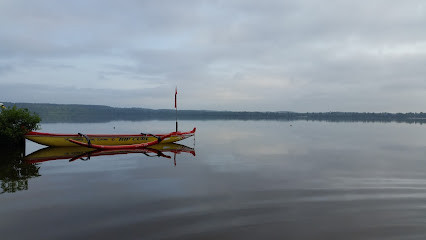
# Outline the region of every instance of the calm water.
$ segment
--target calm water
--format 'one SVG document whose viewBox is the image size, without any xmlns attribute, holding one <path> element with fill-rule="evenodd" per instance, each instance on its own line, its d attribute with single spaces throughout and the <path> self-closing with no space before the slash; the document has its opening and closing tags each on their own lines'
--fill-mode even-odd
<svg viewBox="0 0 426 240">
<path fill-rule="evenodd" d="M 1 239 L 261 239 L 426 239 L 426 126 L 394 123 L 348 123 L 248 121 L 184 121 L 180 123 L 181 130 L 189 130 L 197 126 L 196 142 L 191 138 L 179 143 L 195 149 L 196 157 L 187 152 L 177 153 L 175 166 L 172 152 L 163 152 L 170 157 L 149 157 L 140 153 L 94 156 L 87 161 L 53 160 L 27 166 L 20 165 L 22 178 L 12 190 L 5 182 L 9 165 L 2 164 L 3 194 L 0 194 L 0 227 Z M 42 130 L 48 132 L 119 133 L 160 132 L 173 130 L 174 122 L 162 121 L 143 122 L 115 122 L 96 124 L 44 124 Z M 27 155 L 43 147 L 29 142 L 26 151 Z M 25 173 L 32 178 L 25 179 Z"/>
</svg>

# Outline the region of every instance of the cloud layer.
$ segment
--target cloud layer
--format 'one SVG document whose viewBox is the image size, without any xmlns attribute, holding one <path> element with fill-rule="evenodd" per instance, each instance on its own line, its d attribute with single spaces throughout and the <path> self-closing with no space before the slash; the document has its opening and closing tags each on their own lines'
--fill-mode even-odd
<svg viewBox="0 0 426 240">
<path fill-rule="evenodd" d="M 424 111 L 426 94 L 425 68 L 426 56 L 426 4 L 422 1 L 347 1 L 283 0 L 257 1 L 238 0 L 224 1 L 59 1 L 27 1 L 5 0 L 0 3 L 0 73 L 1 101 L 32 102 L 83 103 L 130 107 L 173 108 L 173 89 L 178 85 L 181 108 L 192 109 L 295 111 Z"/>
</svg>

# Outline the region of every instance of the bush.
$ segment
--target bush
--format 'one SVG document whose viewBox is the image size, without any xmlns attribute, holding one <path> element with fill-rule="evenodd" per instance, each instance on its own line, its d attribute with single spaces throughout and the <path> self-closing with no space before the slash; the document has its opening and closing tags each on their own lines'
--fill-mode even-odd
<svg viewBox="0 0 426 240">
<path fill-rule="evenodd" d="M 40 124 L 41 118 L 35 113 L 29 113 L 28 109 L 18 108 L 14 105 L 12 108 L 2 109 L 0 113 L 0 141 L 12 144 L 20 144 L 24 139 L 24 135 L 30 131 L 36 130 L 40 129 Z"/>
</svg>

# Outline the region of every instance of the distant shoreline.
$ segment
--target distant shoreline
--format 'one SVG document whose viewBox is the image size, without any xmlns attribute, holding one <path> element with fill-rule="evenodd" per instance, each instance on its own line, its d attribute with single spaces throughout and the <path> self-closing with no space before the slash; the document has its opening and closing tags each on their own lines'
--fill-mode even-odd
<svg viewBox="0 0 426 240">
<path fill-rule="evenodd" d="M 274 112 L 225 111 L 199 110 L 179 110 L 178 114 L 179 120 L 265 120 L 288 121 L 316 121 L 339 122 L 388 122 L 417 123 L 421 124 L 426 123 L 426 113 L 396 113 L 352 112 L 308 112 L 304 113 L 280 111 Z M 18 103 L 4 102 L 5 106 L 10 107 L 15 105 L 20 108 L 27 108 L 30 112 L 34 112 L 40 115 L 43 123 L 64 122 L 107 122 L 119 120 L 128 120 L 132 121 L 149 120 L 175 120 L 176 114 L 174 109 L 163 109 L 133 108 L 121 108 L 98 105 L 58 104 L 32 103 Z"/>
</svg>

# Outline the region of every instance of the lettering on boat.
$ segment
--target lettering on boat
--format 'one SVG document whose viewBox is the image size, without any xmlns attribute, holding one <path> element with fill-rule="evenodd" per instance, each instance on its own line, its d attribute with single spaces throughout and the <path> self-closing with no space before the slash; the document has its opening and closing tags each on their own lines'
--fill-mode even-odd
<svg viewBox="0 0 426 240">
<path fill-rule="evenodd" d="M 134 141 L 145 141 L 149 139 L 146 137 L 126 137 L 124 138 L 119 138 L 119 141 L 131 141 L 129 140 Z"/>
</svg>

